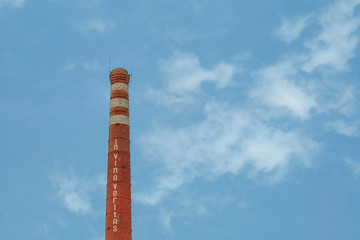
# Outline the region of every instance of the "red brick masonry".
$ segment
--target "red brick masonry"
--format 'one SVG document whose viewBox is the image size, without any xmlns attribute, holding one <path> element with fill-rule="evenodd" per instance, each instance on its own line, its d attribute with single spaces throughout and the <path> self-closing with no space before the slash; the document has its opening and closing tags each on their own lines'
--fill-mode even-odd
<svg viewBox="0 0 360 240">
<path fill-rule="evenodd" d="M 106 219 L 105 240 L 132 240 L 131 219 L 131 189 L 130 166 L 130 147 L 129 124 L 129 103 L 128 94 L 129 74 L 125 69 L 117 68 L 110 73 L 111 89 L 110 121 L 109 132 L 108 159 L 107 191 L 106 206 Z"/>
</svg>

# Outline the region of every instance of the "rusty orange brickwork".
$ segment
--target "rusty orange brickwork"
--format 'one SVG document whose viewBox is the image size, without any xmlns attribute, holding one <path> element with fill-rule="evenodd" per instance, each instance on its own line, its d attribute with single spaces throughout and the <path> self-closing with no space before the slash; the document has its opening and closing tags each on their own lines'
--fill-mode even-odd
<svg viewBox="0 0 360 240">
<path fill-rule="evenodd" d="M 107 185 L 106 212 L 105 240 L 132 240 L 131 219 L 131 189 L 130 166 L 130 145 L 129 122 L 129 95 L 128 91 L 129 75 L 125 69 L 117 68 L 110 73 L 111 88 L 110 107 L 109 140 L 108 147 L 108 162 Z"/>
</svg>

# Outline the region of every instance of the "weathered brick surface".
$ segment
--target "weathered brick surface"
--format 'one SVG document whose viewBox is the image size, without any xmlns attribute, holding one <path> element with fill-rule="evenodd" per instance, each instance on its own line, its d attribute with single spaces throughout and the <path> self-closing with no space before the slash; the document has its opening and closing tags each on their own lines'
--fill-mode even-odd
<svg viewBox="0 0 360 240">
<path fill-rule="evenodd" d="M 127 90 L 128 88 L 125 84 L 129 84 L 129 75 L 125 69 L 114 69 L 110 74 L 110 79 L 112 86 L 111 96 L 112 104 L 110 110 L 110 117 L 114 117 L 110 122 L 109 131 L 108 154 L 107 192 L 106 201 L 106 217 L 105 240 L 131 240 L 131 187 L 130 164 L 130 143 L 129 126 L 125 120 L 128 119 L 129 113 L 129 109 L 127 108 L 128 94 Z"/>
</svg>

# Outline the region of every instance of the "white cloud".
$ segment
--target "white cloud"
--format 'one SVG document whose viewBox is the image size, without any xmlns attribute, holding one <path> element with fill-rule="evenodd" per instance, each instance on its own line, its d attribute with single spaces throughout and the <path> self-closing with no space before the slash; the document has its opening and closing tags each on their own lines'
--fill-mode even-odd
<svg viewBox="0 0 360 240">
<path fill-rule="evenodd" d="M 170 211 L 161 211 L 161 213 L 158 218 L 158 220 L 161 224 L 165 233 L 172 233 L 172 228 L 171 223 L 173 216 L 174 218 L 174 213 Z"/>
<path fill-rule="evenodd" d="M 218 194 L 195 196 L 192 194 L 187 193 L 185 194 L 180 194 L 175 197 L 178 203 L 177 206 L 172 206 L 170 211 L 167 204 L 161 205 L 161 210 L 158 219 L 159 223 L 161 224 L 164 232 L 168 234 L 172 234 L 172 222 L 177 219 L 182 218 L 193 217 L 194 215 L 199 216 L 207 216 L 215 214 L 213 209 L 220 210 L 227 206 L 227 205 L 234 204 L 241 209 L 247 208 L 248 205 L 245 201 L 237 202 L 235 198 L 228 196 L 229 195 Z M 174 200 L 174 198 L 171 199 Z"/>
<path fill-rule="evenodd" d="M 333 108 L 335 109 L 342 114 L 347 115 L 351 114 L 357 111 L 355 110 L 357 102 L 356 98 L 358 96 L 357 95 L 353 86 L 347 84 L 343 85 L 337 84 L 337 88 L 339 91 L 336 96 L 332 96 L 337 102 L 333 104 Z"/>
<path fill-rule="evenodd" d="M 346 116 L 350 116 L 357 112 L 357 95 L 354 87 L 346 83 L 347 82 L 331 81 L 324 82 L 318 81 L 316 88 L 316 92 L 318 103 L 317 110 L 319 114 L 324 113 L 328 113 L 332 111 L 339 113 Z"/>
<path fill-rule="evenodd" d="M 159 103 L 164 104 L 171 106 L 173 106 L 177 104 L 187 104 L 192 103 L 193 100 L 191 96 L 187 95 L 176 95 L 169 93 L 166 91 L 150 88 L 147 93 L 148 97 L 153 100 L 154 100 Z"/>
<path fill-rule="evenodd" d="M 313 39 L 305 43 L 305 46 L 310 50 L 308 59 L 303 66 L 303 70 L 310 73 L 320 67 L 330 67 L 334 70 L 339 71 L 343 71 L 348 69 L 347 65 L 349 60 L 354 57 L 354 52 L 359 41 L 356 32 L 360 24 L 360 17 L 354 17 L 355 7 L 360 4 L 360 0 L 347 0 L 343 1 L 336 1 L 336 3 L 327 8 L 319 18 L 319 23 L 322 29 L 322 31 Z"/>
<path fill-rule="evenodd" d="M 358 38 L 356 32 L 360 25 L 360 18 L 354 16 L 355 7 L 360 4 L 360 0 L 349 0 L 345 1 L 338 1 L 325 9 L 320 15 L 316 15 L 321 28 L 320 33 L 311 39 L 305 42 L 306 50 L 292 55 L 277 63 L 263 68 L 257 71 L 255 75 L 256 79 L 254 87 L 250 92 L 250 97 L 273 110 L 282 108 L 288 110 L 292 115 L 301 119 L 308 119 L 314 114 L 327 112 L 334 110 L 342 114 L 349 114 L 353 111 L 355 98 L 354 89 L 348 84 L 327 79 L 330 74 L 319 77 L 312 75 L 316 69 L 324 67 L 334 73 L 348 69 L 348 61 L 354 56 L 354 52 L 358 43 Z M 303 19 L 308 19 L 309 15 L 302 18 Z"/>
<path fill-rule="evenodd" d="M 223 88 L 228 86 L 231 82 L 234 76 L 239 70 L 235 65 L 224 62 L 220 62 L 211 70 L 204 69 L 196 56 L 190 53 L 175 52 L 170 59 L 160 61 L 160 70 L 163 75 L 163 80 L 167 91 L 172 94 L 183 96 L 189 94 L 199 92 L 202 84 L 207 82 L 212 83 L 218 88 Z"/>
<path fill-rule="evenodd" d="M 85 33 L 92 32 L 102 35 L 110 31 L 115 25 L 113 22 L 101 19 L 90 19 L 86 21 L 78 24 L 76 24 L 76 28 Z"/>
<path fill-rule="evenodd" d="M 360 174 L 360 162 L 352 160 L 351 158 L 346 158 L 344 159 L 345 161 L 354 172 L 356 174 Z"/>
<path fill-rule="evenodd" d="M 6 6 L 8 6 L 14 8 L 18 8 L 23 7 L 23 6 L 25 2 L 25 0 L 0 0 L 0 8 Z"/>
<path fill-rule="evenodd" d="M 36 224 L 35 225 L 35 234 L 39 236 L 39 238 L 52 240 L 55 239 L 53 236 L 54 235 L 50 226 L 44 223 L 38 223 Z"/>
<path fill-rule="evenodd" d="M 290 21 L 286 19 L 283 19 L 280 27 L 274 31 L 274 34 L 282 40 L 288 43 L 289 43 L 297 39 L 300 35 L 303 29 L 308 25 L 309 21 L 312 16 L 312 13 L 308 15 L 300 18 L 293 21 Z"/>
<path fill-rule="evenodd" d="M 63 71 L 72 71 L 77 67 L 80 65 L 84 69 L 90 71 L 94 71 L 98 70 L 100 66 L 99 61 L 96 60 L 86 61 L 82 59 L 80 62 L 79 60 L 77 61 L 67 62 L 63 68 Z"/>
<path fill-rule="evenodd" d="M 317 104 L 315 96 L 311 92 L 309 88 L 305 84 L 301 85 L 296 83 L 298 77 L 298 73 L 294 63 L 288 60 L 288 61 L 279 62 L 276 65 L 267 67 L 258 71 L 256 75 L 258 80 L 253 88 L 250 92 L 250 97 L 259 101 L 266 106 L 280 108 L 284 108 L 291 112 L 291 114 L 302 119 L 305 119 L 309 117 L 311 109 L 315 108 Z"/>
<path fill-rule="evenodd" d="M 135 199 L 146 204 L 155 205 L 171 192 L 196 178 L 214 179 L 226 173 L 238 174 L 244 171 L 251 179 L 262 173 L 268 174 L 272 181 L 280 181 L 292 164 L 300 164 L 308 167 L 310 157 L 315 153 L 320 145 L 296 131 L 284 131 L 278 128 L 273 128 L 261 120 L 261 116 L 255 115 L 251 112 L 229 107 L 223 104 L 213 103 L 206 106 L 205 119 L 199 123 L 182 129 L 159 129 L 152 133 L 143 137 L 143 145 L 147 156 L 160 161 L 163 171 L 154 188 L 149 192 L 145 192 L 136 195 Z"/>
<path fill-rule="evenodd" d="M 70 176 L 57 174 L 53 174 L 50 178 L 53 185 L 57 192 L 56 196 L 61 200 L 63 206 L 69 211 L 74 213 L 83 214 L 92 214 L 93 211 L 90 200 L 90 193 L 100 186 L 105 186 L 105 181 L 103 177 L 99 176 L 90 179 L 86 178 L 81 179 L 75 176 Z"/>
<path fill-rule="evenodd" d="M 352 122 L 353 123 L 347 122 L 342 121 L 344 120 L 338 120 L 336 121 L 330 122 L 325 125 L 326 129 L 334 131 L 340 134 L 345 135 L 349 137 L 355 137 L 359 136 L 359 130 L 358 125 L 360 124 L 356 123 Z"/>
<path fill-rule="evenodd" d="M 66 63 L 63 69 L 63 71 L 72 71 L 74 69 L 75 65 L 75 63 L 71 63 L 69 62 L 67 63 Z"/>
<path fill-rule="evenodd" d="M 186 42 L 192 40 L 194 38 L 193 34 L 192 34 L 186 30 L 182 29 L 184 30 L 176 30 L 170 31 L 166 34 L 171 38 L 175 41 L 175 42 L 180 43 Z"/>
<path fill-rule="evenodd" d="M 313 116 L 320 115 L 332 111 L 338 114 L 351 114 L 355 99 L 353 88 L 347 84 L 334 80 L 333 75 L 324 72 L 313 74 L 320 67 L 329 67 L 331 73 L 346 70 L 349 59 L 353 56 L 358 40 L 354 34 L 358 26 L 358 19 L 353 17 L 354 9 L 360 1 L 338 1 L 320 15 L 314 14 L 320 22 L 321 30 L 319 34 L 307 41 L 305 51 L 300 51 L 295 54 L 285 56 L 282 61 L 268 65 L 254 72 L 250 79 L 247 103 L 252 109 L 244 108 L 233 102 L 231 107 L 223 102 L 198 103 L 204 111 L 202 120 L 187 126 L 174 128 L 162 126 L 143 136 L 141 141 L 144 153 L 157 164 L 157 179 L 147 191 L 135 193 L 135 200 L 150 205 L 157 205 L 171 193 L 198 178 L 213 180 L 227 174 L 242 174 L 253 179 L 263 176 L 271 183 L 282 180 L 295 165 L 306 167 L 311 166 L 311 161 L 321 146 L 303 131 L 301 124 L 287 124 L 306 121 L 310 124 Z M 175 52 L 171 58 L 161 61 L 159 67 L 163 77 L 163 87 L 151 93 L 155 96 L 161 96 L 163 101 L 167 99 L 169 105 L 181 103 L 191 103 L 192 98 L 200 95 L 211 98 L 202 87 L 206 84 L 212 84 L 218 89 L 235 86 L 234 79 L 240 68 L 233 63 L 222 62 L 209 69 L 204 68 L 197 57 L 190 53 Z M 344 122 L 329 121 L 327 128 L 352 136 L 357 129 L 350 127 Z M 284 37 L 285 42 L 294 40 L 313 16 L 308 15 L 293 23 L 298 26 L 291 35 Z M 345 29 L 338 29 L 343 25 Z"/>
<path fill-rule="evenodd" d="M 95 60 L 96 61 L 89 62 L 85 62 L 83 65 L 83 66 L 85 70 L 96 71 L 99 67 L 99 62 Z"/>
</svg>

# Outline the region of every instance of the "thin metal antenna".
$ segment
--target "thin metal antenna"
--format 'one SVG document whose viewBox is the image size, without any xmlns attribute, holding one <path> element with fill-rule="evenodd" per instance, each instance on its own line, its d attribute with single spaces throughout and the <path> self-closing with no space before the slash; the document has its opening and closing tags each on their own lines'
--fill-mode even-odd
<svg viewBox="0 0 360 240">
<path fill-rule="evenodd" d="M 130 75 L 130 79 L 132 79 L 133 69 L 133 62 L 131 61 Z"/>
<path fill-rule="evenodd" d="M 111 55 L 109 55 L 109 71 L 110 73 L 112 69 L 111 62 Z"/>
</svg>

